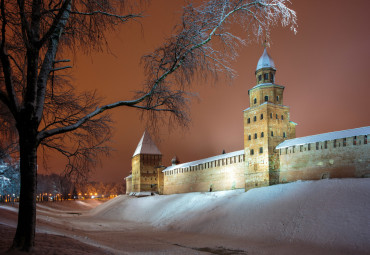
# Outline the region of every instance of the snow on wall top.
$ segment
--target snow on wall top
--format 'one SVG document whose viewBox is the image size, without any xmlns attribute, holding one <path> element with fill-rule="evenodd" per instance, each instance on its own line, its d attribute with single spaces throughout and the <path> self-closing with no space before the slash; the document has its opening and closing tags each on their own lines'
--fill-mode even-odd
<svg viewBox="0 0 370 255">
<path fill-rule="evenodd" d="M 132 175 L 130 175 L 126 177 L 123 179 L 128 179 L 132 178 Z"/>
<path fill-rule="evenodd" d="M 148 132 L 146 131 L 145 131 L 140 141 L 139 142 L 137 147 L 133 155 L 133 157 L 139 154 L 146 154 L 157 155 L 161 155 L 161 153 L 151 138 Z"/>
<path fill-rule="evenodd" d="M 302 145 L 305 144 L 319 142 L 332 140 L 345 138 L 350 137 L 370 134 L 370 126 L 366 126 L 368 127 L 363 127 L 352 129 L 345 130 L 326 133 L 315 135 L 303 137 L 292 139 L 286 140 L 277 146 L 276 149 L 280 149 L 292 146 Z"/>
<path fill-rule="evenodd" d="M 179 168 L 183 168 L 191 166 L 195 166 L 201 164 L 209 162 L 216 160 L 222 159 L 235 156 L 242 155 L 244 154 L 244 150 L 238 150 L 240 151 L 236 151 L 219 155 L 203 159 L 195 161 L 183 163 L 182 164 L 174 165 L 168 167 L 163 170 L 162 172 L 166 172 L 171 170 Z"/>
<path fill-rule="evenodd" d="M 263 53 L 258 62 L 256 70 L 258 70 L 262 68 L 271 68 L 276 69 L 275 66 L 273 59 L 271 58 L 267 52 L 266 48 L 265 48 Z"/>
</svg>

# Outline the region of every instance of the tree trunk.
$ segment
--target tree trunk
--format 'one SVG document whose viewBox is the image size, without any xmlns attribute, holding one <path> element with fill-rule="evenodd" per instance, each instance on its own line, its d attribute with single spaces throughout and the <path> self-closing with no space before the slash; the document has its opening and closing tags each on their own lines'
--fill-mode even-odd
<svg viewBox="0 0 370 255">
<path fill-rule="evenodd" d="M 13 242 L 12 248 L 30 252 L 34 246 L 36 219 L 37 171 L 37 147 L 36 136 L 37 132 L 32 132 L 32 128 L 28 127 L 23 129 L 19 134 L 20 158 L 21 187 L 20 192 L 20 197 L 18 219 L 17 230 Z"/>
</svg>

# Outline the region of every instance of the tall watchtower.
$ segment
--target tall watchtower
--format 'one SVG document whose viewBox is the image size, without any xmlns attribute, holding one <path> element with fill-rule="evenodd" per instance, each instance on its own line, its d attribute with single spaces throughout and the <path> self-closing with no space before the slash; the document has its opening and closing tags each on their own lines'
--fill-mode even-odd
<svg viewBox="0 0 370 255">
<path fill-rule="evenodd" d="M 244 147 L 246 158 L 246 170 L 245 175 L 246 179 L 245 188 L 247 190 L 256 187 L 266 186 L 278 183 L 279 177 L 279 155 L 275 148 L 279 144 L 286 139 L 295 138 L 295 123 L 289 121 L 289 107 L 283 105 L 283 98 L 284 86 L 275 84 L 275 76 L 276 70 L 274 62 L 267 52 L 266 47 L 258 62 L 255 74 L 256 76 L 256 85 L 248 91 L 250 104 L 250 107 L 244 111 Z"/>
<path fill-rule="evenodd" d="M 158 177 L 157 168 L 161 165 L 162 157 L 161 153 L 151 138 L 148 132 L 145 131 L 133 155 L 132 160 L 132 192 L 158 192 Z"/>
</svg>

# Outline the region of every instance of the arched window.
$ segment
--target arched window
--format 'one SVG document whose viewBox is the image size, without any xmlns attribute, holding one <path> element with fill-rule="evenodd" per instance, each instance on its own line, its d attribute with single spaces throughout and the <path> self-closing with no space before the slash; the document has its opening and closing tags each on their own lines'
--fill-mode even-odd
<svg viewBox="0 0 370 255">
<path fill-rule="evenodd" d="M 250 118 L 248 118 L 247 123 L 250 124 Z"/>
<path fill-rule="evenodd" d="M 254 134 L 254 139 L 257 139 L 257 133 Z"/>
<path fill-rule="evenodd" d="M 264 81 L 268 81 L 268 73 L 265 73 L 264 76 Z"/>
<path fill-rule="evenodd" d="M 286 138 L 286 134 L 287 133 L 283 132 L 283 137 Z"/>
<path fill-rule="evenodd" d="M 261 132 L 261 138 L 265 137 L 264 136 L 264 132 Z"/>
<path fill-rule="evenodd" d="M 260 117 L 261 120 L 263 120 L 263 114 L 261 114 Z"/>
<path fill-rule="evenodd" d="M 257 119 L 257 118 L 255 115 L 253 119 L 254 119 L 254 123 Z"/>
<path fill-rule="evenodd" d="M 258 103 L 257 102 L 257 99 L 255 97 L 254 99 L 254 104 Z"/>
<path fill-rule="evenodd" d="M 248 140 L 251 140 L 251 135 L 248 135 Z"/>
<path fill-rule="evenodd" d="M 266 103 L 268 100 L 268 96 L 265 96 L 264 98 Z"/>
<path fill-rule="evenodd" d="M 270 118 L 272 119 L 273 118 L 273 114 L 271 112 L 270 114 Z"/>
</svg>

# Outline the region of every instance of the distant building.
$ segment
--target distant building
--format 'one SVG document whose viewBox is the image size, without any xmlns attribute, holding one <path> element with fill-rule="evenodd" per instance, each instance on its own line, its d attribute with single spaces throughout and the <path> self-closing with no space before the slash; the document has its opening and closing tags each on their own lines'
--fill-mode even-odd
<svg viewBox="0 0 370 255">
<path fill-rule="evenodd" d="M 127 194 L 149 194 L 153 193 L 166 194 L 194 192 L 217 191 L 243 188 L 247 191 L 252 188 L 301 180 L 316 180 L 326 178 L 341 178 L 370 177 L 370 146 L 367 139 L 370 132 L 370 126 L 348 130 L 334 132 L 299 138 L 295 138 L 295 128 L 297 124 L 291 121 L 289 107 L 283 104 L 285 86 L 275 84 L 275 76 L 276 70 L 274 62 L 265 49 L 258 63 L 255 73 L 256 77 L 256 85 L 248 91 L 250 107 L 244 110 L 244 149 L 182 164 L 175 157 L 172 161 L 172 165 L 168 167 L 162 167 L 162 155 L 146 131 L 140 141 L 132 158 L 132 175 L 125 178 L 127 183 Z"/>
</svg>

